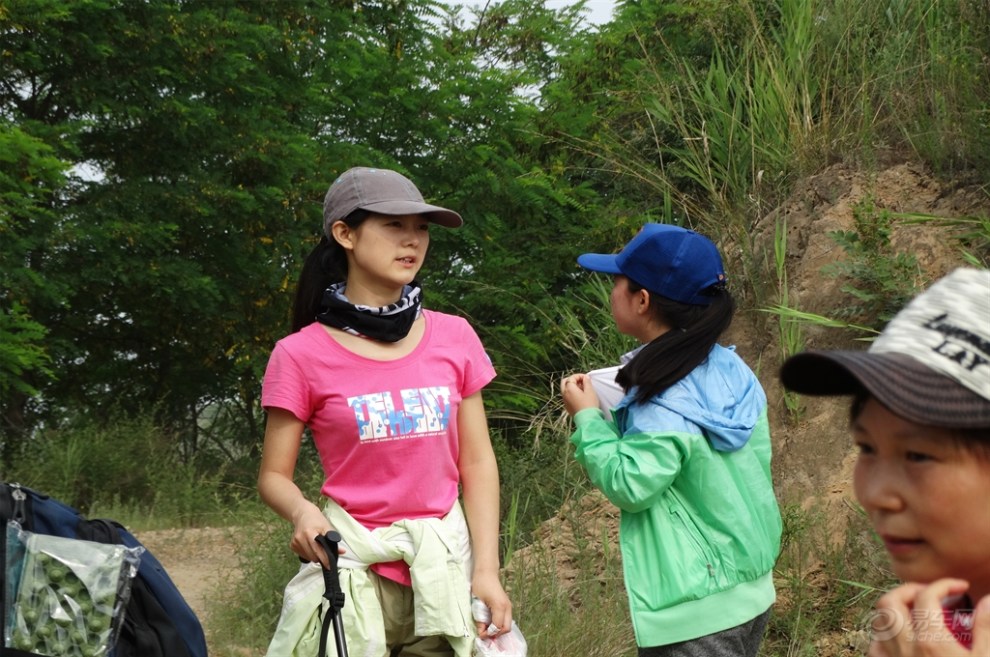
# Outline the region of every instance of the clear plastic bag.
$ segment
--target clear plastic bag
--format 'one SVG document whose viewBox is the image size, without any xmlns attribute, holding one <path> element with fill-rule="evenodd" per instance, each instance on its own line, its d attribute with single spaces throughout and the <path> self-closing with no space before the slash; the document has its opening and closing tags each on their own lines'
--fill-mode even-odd
<svg viewBox="0 0 990 657">
<path fill-rule="evenodd" d="M 131 585 L 144 549 L 32 533 L 21 529 L 16 522 L 8 523 L 6 572 L 8 586 L 5 592 L 7 617 L 4 621 L 4 646 L 51 657 L 102 657 L 108 654 L 115 642 L 129 597 Z"/>
<path fill-rule="evenodd" d="M 489 638 L 476 637 L 475 644 L 474 657 L 527 657 L 527 643 L 517 624 L 514 620 L 510 631 L 493 639 Z M 491 612 L 484 602 L 477 598 L 472 598 L 472 616 L 477 622 L 491 623 Z"/>
<path fill-rule="evenodd" d="M 494 639 L 477 637 L 475 641 L 475 657 L 527 657 L 527 643 L 517 624 L 513 620 L 510 632 L 500 635 Z"/>
</svg>

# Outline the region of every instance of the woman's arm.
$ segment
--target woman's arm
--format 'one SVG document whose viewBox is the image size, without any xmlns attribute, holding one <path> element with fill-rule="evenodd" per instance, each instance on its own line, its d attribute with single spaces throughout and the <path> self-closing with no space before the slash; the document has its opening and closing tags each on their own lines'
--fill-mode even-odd
<svg viewBox="0 0 990 657">
<path fill-rule="evenodd" d="M 293 524 L 294 529 L 290 548 L 304 560 L 328 565 L 328 559 L 323 549 L 316 543 L 315 538 L 331 529 L 330 524 L 318 506 L 308 500 L 295 483 L 293 478 L 305 424 L 286 409 L 270 408 L 268 414 L 262 456 L 257 485 L 262 500 L 278 514 Z"/>
<path fill-rule="evenodd" d="M 472 594 L 485 602 L 492 612 L 492 622 L 500 630 L 489 635 L 484 623 L 478 623 L 479 636 L 494 636 L 511 630 L 511 603 L 501 584 L 499 577 L 499 538 L 500 518 L 498 469 L 491 443 L 481 393 L 477 392 L 462 401 L 458 413 L 458 426 L 460 446 L 459 469 L 465 513 L 471 536 L 474 566 L 472 580 Z"/>
<path fill-rule="evenodd" d="M 575 374 L 562 379 L 561 392 L 565 409 L 574 421 L 575 430 L 570 439 L 576 448 L 575 458 L 583 466 L 592 482 L 611 502 L 624 511 L 637 512 L 652 507 L 678 476 L 686 455 L 685 432 L 671 431 L 661 434 L 637 432 L 620 435 L 615 425 L 607 420 L 599 407 L 599 399 L 587 374 Z M 590 414 L 587 409 L 596 409 Z"/>
</svg>

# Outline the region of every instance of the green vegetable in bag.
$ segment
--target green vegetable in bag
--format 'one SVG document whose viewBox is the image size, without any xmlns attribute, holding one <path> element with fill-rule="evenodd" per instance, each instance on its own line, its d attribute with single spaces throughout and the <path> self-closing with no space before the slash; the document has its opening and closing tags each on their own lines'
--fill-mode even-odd
<svg viewBox="0 0 990 657">
<path fill-rule="evenodd" d="M 35 534 L 17 529 L 18 535 L 24 545 L 20 563 L 13 566 L 15 572 L 19 569 L 20 579 L 13 602 L 8 601 L 9 616 L 6 620 L 5 645 L 51 657 L 102 657 L 109 653 L 121 621 L 131 581 L 137 570 L 138 560 L 143 549 Z M 8 562 L 8 573 L 13 570 Z"/>
</svg>

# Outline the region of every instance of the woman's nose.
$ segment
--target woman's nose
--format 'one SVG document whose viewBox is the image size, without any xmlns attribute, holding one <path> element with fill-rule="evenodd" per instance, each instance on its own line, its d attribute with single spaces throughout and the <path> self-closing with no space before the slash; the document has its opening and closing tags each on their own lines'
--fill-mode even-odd
<svg viewBox="0 0 990 657">
<path fill-rule="evenodd" d="M 855 481 L 855 492 L 863 508 L 889 512 L 902 510 L 904 506 L 904 502 L 899 483 L 899 478 L 889 465 L 872 465 L 864 468 L 861 463 L 857 463 Z"/>
</svg>

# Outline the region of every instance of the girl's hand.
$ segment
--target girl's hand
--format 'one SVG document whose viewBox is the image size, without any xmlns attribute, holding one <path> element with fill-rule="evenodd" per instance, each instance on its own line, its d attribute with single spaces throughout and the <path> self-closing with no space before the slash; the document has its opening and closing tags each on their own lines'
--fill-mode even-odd
<svg viewBox="0 0 990 657">
<path fill-rule="evenodd" d="M 471 595 L 485 602 L 491 613 L 491 622 L 487 623 L 476 621 L 478 635 L 482 638 L 493 638 L 511 631 L 512 623 L 512 605 L 499 580 L 497 575 L 489 576 L 476 576 L 472 580 Z"/>
<path fill-rule="evenodd" d="M 566 411 L 572 417 L 578 412 L 587 408 L 597 408 L 599 404 L 599 399 L 591 384 L 591 378 L 586 374 L 574 374 L 563 379 L 561 383 L 561 392 Z"/>
<path fill-rule="evenodd" d="M 878 600 L 873 626 L 874 637 L 867 657 L 972 657 L 976 655 L 990 655 L 990 596 L 984 597 L 978 604 L 974 615 L 972 651 L 966 649 L 954 637 L 945 623 L 942 603 L 946 597 L 963 594 L 969 587 L 968 581 L 945 578 L 927 585 L 915 583 L 905 584 L 890 591 Z"/>
<path fill-rule="evenodd" d="M 313 503 L 306 501 L 299 508 L 293 518 L 294 531 L 290 543 L 291 549 L 303 560 L 309 562 L 319 562 L 325 567 L 329 567 L 329 559 L 325 551 L 316 541 L 316 537 L 324 534 L 332 529 L 331 525 L 320 509 Z"/>
</svg>

